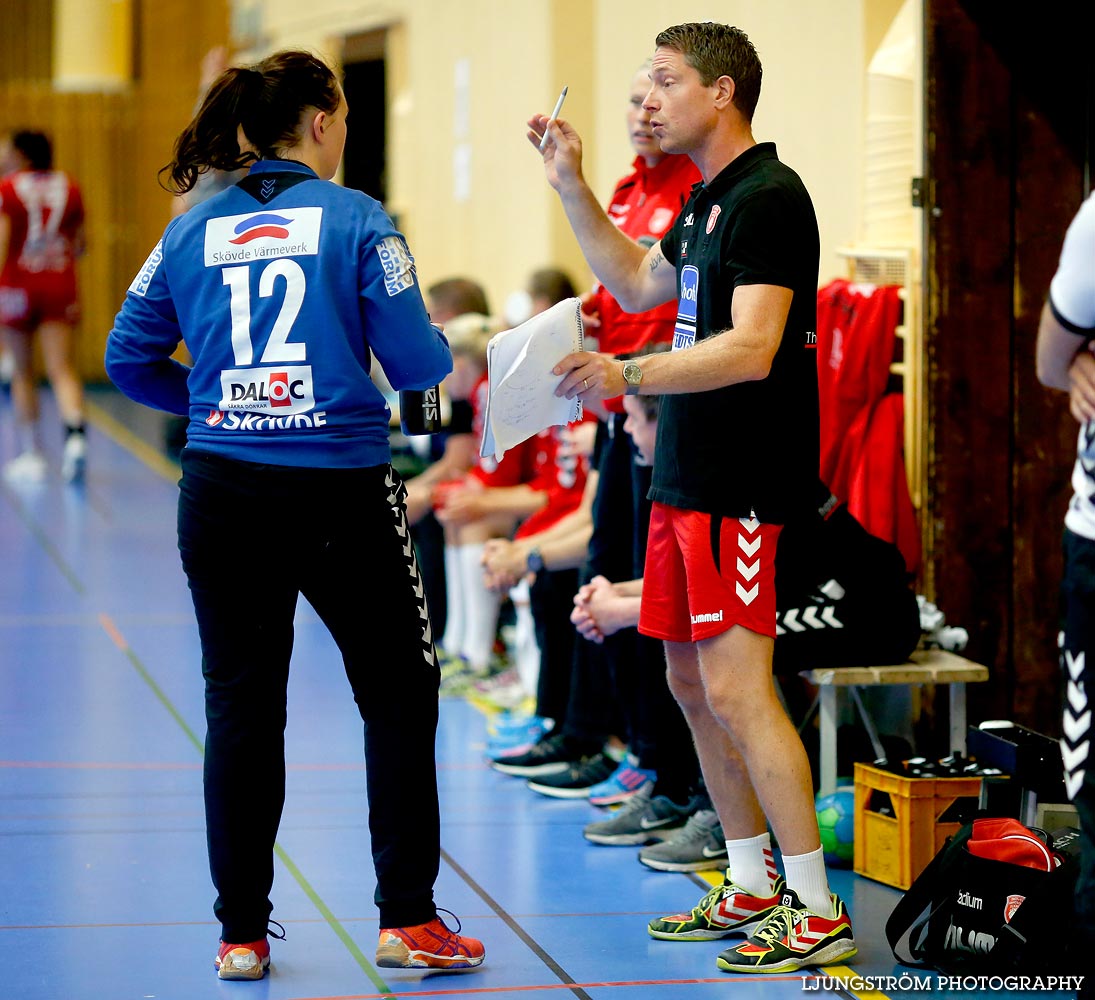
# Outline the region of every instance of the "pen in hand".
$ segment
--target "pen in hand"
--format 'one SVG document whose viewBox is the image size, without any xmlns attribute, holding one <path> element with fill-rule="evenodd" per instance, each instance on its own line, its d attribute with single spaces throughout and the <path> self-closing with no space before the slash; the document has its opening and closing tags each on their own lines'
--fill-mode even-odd
<svg viewBox="0 0 1095 1000">
<path fill-rule="evenodd" d="M 554 122 L 560 113 L 563 103 L 568 91 L 568 87 L 564 86 L 553 110 L 545 126 L 545 130 L 539 145 L 539 149 L 541 152 L 545 149 L 548 138 L 548 130 L 552 122 Z"/>
</svg>

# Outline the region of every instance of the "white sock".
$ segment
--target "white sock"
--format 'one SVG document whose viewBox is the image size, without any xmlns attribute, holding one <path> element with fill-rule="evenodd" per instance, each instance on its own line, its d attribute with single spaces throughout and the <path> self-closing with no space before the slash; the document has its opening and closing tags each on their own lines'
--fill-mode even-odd
<svg viewBox="0 0 1095 1000">
<path fill-rule="evenodd" d="M 465 601 L 465 627 L 461 651 L 476 672 L 485 672 L 488 668 L 497 632 L 499 613 L 502 599 L 501 595 L 488 590 L 484 582 L 484 573 L 481 561 L 485 546 L 483 542 L 459 546 L 460 571 Z"/>
<path fill-rule="evenodd" d="M 447 543 L 444 547 L 444 564 L 446 584 L 446 626 L 441 641 L 441 647 L 451 656 L 459 655 L 463 646 L 465 613 L 462 582 L 460 577 L 458 547 Z"/>
<path fill-rule="evenodd" d="M 787 885 L 795 891 L 803 905 L 817 914 L 828 917 L 835 916 L 824 862 L 823 847 L 803 855 L 793 856 L 784 855 L 783 860 Z"/>
<path fill-rule="evenodd" d="M 771 847 L 770 835 L 767 831 L 762 834 L 751 838 L 726 841 L 728 856 L 727 868 L 734 883 L 753 895 L 760 897 L 768 897 L 772 895 L 776 869 Z"/>
<path fill-rule="evenodd" d="M 521 580 L 509 593 L 515 609 L 514 654 L 517 670 L 524 692 L 529 695 L 536 695 L 541 657 L 535 633 L 535 626 L 531 611 L 527 580 Z"/>
<path fill-rule="evenodd" d="M 27 453 L 40 453 L 38 429 L 37 423 L 20 421 L 16 423 L 16 433 L 20 454 Z"/>
</svg>

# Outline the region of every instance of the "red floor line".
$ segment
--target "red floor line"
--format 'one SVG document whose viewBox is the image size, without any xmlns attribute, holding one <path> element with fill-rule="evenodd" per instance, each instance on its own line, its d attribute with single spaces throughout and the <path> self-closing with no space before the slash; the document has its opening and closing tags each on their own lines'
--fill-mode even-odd
<svg viewBox="0 0 1095 1000">
<path fill-rule="evenodd" d="M 193 763 L 165 762 L 97 762 L 75 761 L 0 761 L 0 768 L 21 769 L 65 769 L 88 770 L 201 770 L 203 766 L 201 762 Z"/>
<path fill-rule="evenodd" d="M 98 929 L 110 928 L 153 927 L 216 926 L 212 921 L 169 921 L 153 922 L 143 921 L 135 923 L 120 922 L 116 923 L 41 924 L 33 925 L 0 925 L 0 932 L 17 930 Z M 631 917 L 648 918 L 660 910 L 644 911 L 605 911 L 597 913 L 584 912 L 578 913 L 524 913 L 510 914 L 515 919 L 535 919 L 539 920 L 596 917 Z M 325 919 L 319 917 L 286 919 L 279 921 L 288 926 L 303 924 L 327 924 Z M 378 916 L 339 917 L 341 923 L 379 924 Z M 468 921 L 499 919 L 495 913 L 472 913 L 465 916 Z M 713 981 L 725 981 L 721 978 Z"/>
<path fill-rule="evenodd" d="M 100 762 L 78 761 L 24 761 L 0 760 L 0 768 L 23 769 L 70 769 L 93 770 L 201 770 L 203 766 L 201 762 L 192 763 L 170 762 L 116 762 L 104 761 Z M 289 763 L 286 767 L 289 772 L 363 772 L 365 768 L 364 763 L 323 764 L 297 764 Z M 467 770 L 471 771 L 483 769 L 483 765 L 474 764 L 458 765 L 446 765 L 439 763 L 438 770 L 456 771 Z"/>
<path fill-rule="evenodd" d="M 804 981 L 804 975 L 722 976 L 723 977 L 680 979 L 618 981 L 499 986 L 462 989 L 445 989 L 404 992 L 399 993 L 400 998 L 415 997 L 472 996 L 496 993 L 511 993 L 603 988 L 621 988 L 653 986 L 717 984 L 736 984 L 752 982 Z M 290 998 L 292 1000 L 387 1000 L 394 994 L 388 993 L 371 993 L 344 995 L 322 995 Z M 462 975 L 474 975 L 473 971 Z"/>
</svg>

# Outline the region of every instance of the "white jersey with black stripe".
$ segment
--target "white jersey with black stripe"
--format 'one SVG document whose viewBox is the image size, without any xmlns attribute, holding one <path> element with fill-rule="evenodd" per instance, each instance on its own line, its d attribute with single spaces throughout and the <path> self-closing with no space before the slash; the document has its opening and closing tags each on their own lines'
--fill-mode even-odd
<svg viewBox="0 0 1095 1000">
<path fill-rule="evenodd" d="M 1050 286 L 1049 302 L 1055 317 L 1068 330 L 1088 338 L 1089 342 L 1095 339 L 1095 194 L 1085 201 L 1068 229 L 1063 246 L 1059 266 Z M 1095 539 L 1095 421 L 1089 421 L 1080 429 L 1072 482 L 1074 492 L 1065 520 L 1067 529 L 1086 538 Z"/>
</svg>

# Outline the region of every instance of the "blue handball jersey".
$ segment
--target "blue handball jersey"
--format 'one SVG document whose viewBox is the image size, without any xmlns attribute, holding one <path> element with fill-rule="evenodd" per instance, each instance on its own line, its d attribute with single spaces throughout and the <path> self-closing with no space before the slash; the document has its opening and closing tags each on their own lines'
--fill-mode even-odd
<svg viewBox="0 0 1095 1000">
<path fill-rule="evenodd" d="M 374 354 L 394 389 L 422 389 L 440 382 L 453 368 L 447 340 L 430 322 L 406 243 L 378 202 L 365 195 L 322 180 L 302 163 L 260 160 L 242 181 L 173 219 L 130 287 L 106 345 L 106 371 L 121 391 L 140 403 L 189 417 L 187 446 L 246 461 L 301 467 L 365 467 L 390 462 L 388 405 L 368 373 Z M 170 357 L 183 340 L 193 360 L 189 368 Z"/>
</svg>

